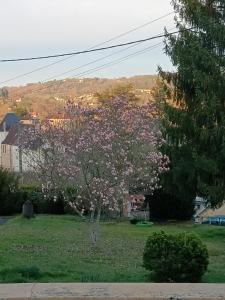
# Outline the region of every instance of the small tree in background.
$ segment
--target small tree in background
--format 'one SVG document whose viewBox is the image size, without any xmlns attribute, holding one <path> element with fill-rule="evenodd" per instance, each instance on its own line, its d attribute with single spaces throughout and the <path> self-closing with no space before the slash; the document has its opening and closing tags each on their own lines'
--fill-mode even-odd
<svg viewBox="0 0 225 300">
<path fill-rule="evenodd" d="M 97 97 L 98 101 L 102 103 L 106 103 L 115 98 L 116 97 L 127 97 L 125 98 L 129 101 L 127 102 L 133 102 L 137 103 L 139 102 L 139 98 L 135 95 L 134 88 L 131 84 L 123 85 L 119 85 L 119 84 L 115 86 L 102 92 L 99 92 L 95 93 L 95 97 Z"/>
<path fill-rule="evenodd" d="M 190 233 L 168 234 L 162 231 L 160 232 L 156 232 L 151 234 L 148 239 L 145 247 L 143 257 L 144 267 L 151 272 L 152 277 L 155 281 L 166 282 L 199 282 L 207 269 L 208 263 L 208 252 L 206 247 L 197 236 Z"/>
<path fill-rule="evenodd" d="M 62 194 L 74 210 L 81 216 L 86 209 L 91 212 L 91 220 L 99 221 L 102 211 L 118 212 L 123 210 L 124 200 L 124 194 L 128 193 L 130 189 L 138 189 L 144 193 L 150 193 L 159 187 L 159 174 L 168 170 L 168 158 L 160 152 L 160 148 L 164 142 L 159 127 L 159 121 L 155 116 L 155 107 L 151 105 L 138 106 L 131 102 L 125 97 L 116 97 L 94 109 L 87 109 L 69 102 L 66 110 L 67 120 L 54 126 L 47 122 L 38 128 L 32 130 L 24 137 L 27 150 L 32 147 L 34 143 L 38 143 L 42 150 L 42 155 L 33 156 L 34 169 L 38 174 L 46 193 L 53 192 Z"/>
<path fill-rule="evenodd" d="M 14 113 L 20 118 L 22 118 L 28 115 L 28 111 L 26 107 L 22 105 L 16 105 L 16 107 L 14 109 Z"/>
<path fill-rule="evenodd" d="M 0 89 L 0 97 L 4 98 L 2 99 L 4 100 L 8 98 L 9 94 L 8 90 L 6 90 L 8 89 L 4 87 Z"/>
</svg>

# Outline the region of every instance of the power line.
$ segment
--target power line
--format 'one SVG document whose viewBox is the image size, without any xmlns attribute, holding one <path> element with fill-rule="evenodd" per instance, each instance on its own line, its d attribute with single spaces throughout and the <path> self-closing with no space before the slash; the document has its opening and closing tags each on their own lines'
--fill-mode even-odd
<svg viewBox="0 0 225 300">
<path fill-rule="evenodd" d="M 97 62 L 101 61 L 105 59 L 113 56 L 117 54 L 125 51 L 129 49 L 137 46 L 137 44 L 133 44 L 135 45 L 132 45 L 121 50 L 117 51 L 113 53 L 102 57 L 85 64 L 82 65 L 68 70 L 68 71 L 63 72 L 54 76 L 52 76 L 44 80 L 44 82 L 51 80 L 56 78 L 67 74 L 77 70 L 81 69 L 85 67 L 93 64 Z"/>
<path fill-rule="evenodd" d="M 132 29 L 121 34 L 115 36 L 102 43 L 95 46 L 93 47 L 97 47 L 104 44 L 119 38 L 124 36 L 128 34 L 138 30 L 151 24 L 164 18 L 170 16 L 168 15 L 174 14 L 174 11 L 172 11 L 167 14 L 161 16 L 157 18 L 147 22 Z"/>
<path fill-rule="evenodd" d="M 115 65 L 128 59 L 141 54 L 145 52 L 147 52 L 154 49 L 159 46 L 162 42 L 156 44 L 143 49 L 125 56 L 113 61 L 96 67 L 77 74 L 73 76 L 75 77 L 83 75 L 92 73 L 95 71 L 97 71 Z M 60 74 L 53 76 L 42 81 L 41 84 L 43 84 L 49 81 L 50 80 L 70 72 L 76 70 L 80 69 L 88 65 L 90 65 L 98 61 L 100 61 L 106 58 L 138 45 L 135 44 L 130 46 L 125 49 L 120 50 L 114 53 L 98 59 L 90 62 L 86 64 L 80 66 Z M 55 82 L 52 82 L 50 85 L 38 88 L 33 90 L 31 93 L 32 94 L 39 91 L 47 89 L 50 87 L 55 85 Z M 170 29 L 171 30 L 175 29 L 174 28 L 174 27 Z"/>
<path fill-rule="evenodd" d="M 94 72 L 92 71 L 97 71 L 111 66 L 115 65 L 119 63 L 127 60 L 138 55 L 143 54 L 152 50 L 156 48 L 162 44 L 162 42 L 156 44 L 138 51 L 125 56 L 111 62 L 107 63 L 106 63 L 98 67 L 82 72 L 74 75 L 73 77 L 81 76 L 86 75 L 92 73 Z"/>
<path fill-rule="evenodd" d="M 124 32 L 109 39 L 105 41 L 100 43 L 93 46 L 86 50 L 90 50 L 94 48 L 98 47 L 107 43 L 111 41 L 115 40 L 128 34 L 136 31 L 149 25 L 153 23 L 169 16 L 174 13 L 172 10 L 171 12 L 163 15 L 157 18 L 147 22 L 132 29 L 128 31 Z M 57 64 L 72 58 L 73 56 L 72 54 L 71 56 L 64 58 L 52 63 L 48 64 L 25 73 L 23 73 L 8 79 L 0 82 L 0 84 L 3 84 L 19 78 L 23 77 L 42 70 L 50 67 Z"/>
<path fill-rule="evenodd" d="M 160 38 L 165 37 L 179 33 L 182 31 L 189 31 L 193 29 L 195 27 L 187 29 L 175 31 L 170 33 L 162 34 L 150 37 L 143 39 L 137 40 L 119 44 L 108 46 L 106 47 L 96 48 L 88 50 L 79 51 L 75 52 L 58 54 L 52 55 L 35 57 L 25 58 L 8 59 L 4 60 L 0 60 L 0 63 L 7 62 L 29 61 L 33 60 L 50 59 L 48 58 L 62 57 L 67 56 L 76 55 L 94 52 L 102 51 L 125 46 L 135 44 L 141 43 L 152 40 Z"/>
<path fill-rule="evenodd" d="M 90 62 L 77 67 L 70 69 L 69 70 L 54 76 L 52 76 L 42 81 L 42 83 L 49 81 L 56 78 L 72 72 L 83 68 L 87 66 L 91 65 L 95 63 L 103 60 L 110 57 L 127 50 L 129 49 L 137 46 L 137 44 L 135 44 L 130 46 L 129 46 L 124 49 L 120 50 L 108 55 L 92 61 Z M 172 27 L 174 28 L 170 28 L 169 30 L 173 30 L 177 27 Z M 157 44 L 155 45 L 160 45 L 161 43 L 161 42 Z M 153 47 L 155 46 L 154 44 Z"/>
<path fill-rule="evenodd" d="M 48 68 L 61 62 L 67 60 L 71 58 L 72 57 L 67 57 L 63 59 L 60 59 L 60 60 L 37 68 L 32 70 L 25 73 L 19 74 L 15 76 L 0 82 L 0 84 L 3 84 L 19 78 L 21 78 L 31 74 L 42 70 Z"/>
<path fill-rule="evenodd" d="M 89 74 L 102 69 L 107 68 L 111 66 L 115 65 L 119 63 L 127 60 L 133 57 L 150 51 L 158 47 L 158 46 L 163 43 L 161 42 L 154 45 L 148 46 L 148 47 L 130 54 L 122 57 L 113 61 L 109 62 L 91 69 L 76 74 L 72 77 L 69 78 L 72 78 Z M 55 82 L 52 82 L 50 85 L 38 88 L 33 90 L 31 93 L 32 94 L 36 92 L 48 89 L 52 86 L 54 86 Z M 41 83 L 43 84 L 47 82 L 48 81 L 42 81 Z"/>
<path fill-rule="evenodd" d="M 50 77 L 42 81 L 42 83 L 59 77 L 65 75 L 74 71 L 78 70 L 95 63 L 110 57 L 122 52 L 123 52 L 129 49 L 137 46 L 137 44 L 136 44 L 129 46 L 124 49 L 117 51 L 113 53 L 97 59 L 90 62 L 74 68 L 68 70 L 57 75 L 53 76 Z M 177 27 L 173 27 L 168 30 L 172 30 L 176 28 Z M 161 42 L 157 44 L 157 45 L 161 44 Z"/>
</svg>

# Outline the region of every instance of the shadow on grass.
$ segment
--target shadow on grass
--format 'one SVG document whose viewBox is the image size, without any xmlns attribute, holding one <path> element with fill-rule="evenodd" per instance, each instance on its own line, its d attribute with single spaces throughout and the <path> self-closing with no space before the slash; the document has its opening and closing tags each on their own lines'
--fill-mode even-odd
<svg viewBox="0 0 225 300">
<path fill-rule="evenodd" d="M 37 267 L 33 266 L 29 267 L 4 269 L 0 271 L 0 282 L 11 283 L 15 283 L 28 282 L 31 280 L 36 280 L 40 278 L 41 278 L 42 275 L 40 271 Z"/>
<path fill-rule="evenodd" d="M 36 281 L 40 281 L 41 278 L 46 277 L 52 278 L 56 278 L 60 275 L 62 276 L 66 275 L 63 273 L 57 274 L 59 273 L 55 274 L 48 272 L 41 272 L 39 268 L 35 266 L 28 266 L 30 267 L 12 268 L 7 268 L 0 271 L 0 283 L 23 283 Z"/>
</svg>

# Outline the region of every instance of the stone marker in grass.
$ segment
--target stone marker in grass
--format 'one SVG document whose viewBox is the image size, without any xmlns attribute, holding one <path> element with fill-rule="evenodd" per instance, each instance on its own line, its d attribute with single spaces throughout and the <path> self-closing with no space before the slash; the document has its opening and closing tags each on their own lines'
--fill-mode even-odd
<svg viewBox="0 0 225 300">
<path fill-rule="evenodd" d="M 32 205 L 31 201 L 27 200 L 23 205 L 22 210 L 22 216 L 29 219 L 29 218 L 33 218 L 34 216 L 33 207 L 33 203 Z"/>
</svg>

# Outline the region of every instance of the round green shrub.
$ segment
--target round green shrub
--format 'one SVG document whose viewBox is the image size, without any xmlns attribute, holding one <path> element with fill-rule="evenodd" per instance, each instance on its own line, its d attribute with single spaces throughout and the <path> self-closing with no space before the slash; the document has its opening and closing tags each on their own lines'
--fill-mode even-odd
<svg viewBox="0 0 225 300">
<path fill-rule="evenodd" d="M 208 263 L 208 252 L 206 247 L 196 235 L 184 232 L 177 234 L 168 234 L 163 231 L 159 232 L 155 232 L 150 235 L 145 246 L 143 257 L 143 265 L 147 270 L 151 271 L 151 276 L 154 281 L 165 282 L 200 282 L 202 276 L 207 269 Z"/>
</svg>

